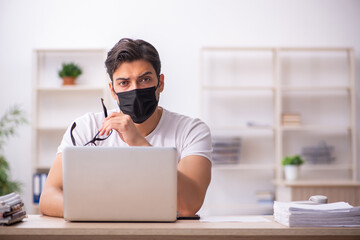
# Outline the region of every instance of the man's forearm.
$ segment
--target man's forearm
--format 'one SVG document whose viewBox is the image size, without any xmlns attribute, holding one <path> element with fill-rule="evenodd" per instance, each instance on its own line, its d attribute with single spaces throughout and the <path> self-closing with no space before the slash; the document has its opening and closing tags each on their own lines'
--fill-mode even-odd
<svg viewBox="0 0 360 240">
<path fill-rule="evenodd" d="M 49 189 L 46 189 L 41 195 L 39 204 L 40 212 L 45 215 L 57 217 L 63 217 L 63 195 L 61 190 L 53 188 Z"/>
<path fill-rule="evenodd" d="M 201 207 L 203 203 L 205 195 L 205 193 L 201 192 L 201 188 L 192 180 L 188 177 L 179 171 L 178 172 L 178 195 L 177 200 L 178 198 L 177 208 L 180 215 L 185 216 L 190 216 L 196 214 L 196 213 Z"/>
</svg>

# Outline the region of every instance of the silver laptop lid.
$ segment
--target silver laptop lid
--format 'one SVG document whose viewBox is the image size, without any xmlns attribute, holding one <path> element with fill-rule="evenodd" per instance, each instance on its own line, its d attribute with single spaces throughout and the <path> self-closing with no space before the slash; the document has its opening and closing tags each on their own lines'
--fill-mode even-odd
<svg viewBox="0 0 360 240">
<path fill-rule="evenodd" d="M 72 221 L 176 221 L 177 209 L 177 161 L 175 148 L 151 147 L 68 147 L 63 150 L 63 178 L 64 212 L 65 219 Z"/>
</svg>

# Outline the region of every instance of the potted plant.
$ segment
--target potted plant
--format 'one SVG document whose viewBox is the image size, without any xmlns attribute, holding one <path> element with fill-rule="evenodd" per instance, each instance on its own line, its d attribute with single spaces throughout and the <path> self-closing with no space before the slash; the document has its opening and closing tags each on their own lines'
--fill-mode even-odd
<svg viewBox="0 0 360 240">
<path fill-rule="evenodd" d="M 18 106 L 14 106 L 5 113 L 0 120 L 0 178 L 0 196 L 2 196 L 12 192 L 16 192 L 20 191 L 20 183 L 16 181 L 10 181 L 8 174 L 9 169 L 9 165 L 5 157 L 2 153 L 3 151 L 3 147 L 7 139 L 15 134 L 18 126 L 24 123 L 28 123 L 24 115 L 24 112 L 21 111 Z"/>
<path fill-rule="evenodd" d="M 285 178 L 285 179 L 289 181 L 293 181 L 298 179 L 300 175 L 300 167 L 304 162 L 304 161 L 300 155 L 295 155 L 293 156 L 285 156 L 282 161 L 282 165 L 284 166 Z"/>
<path fill-rule="evenodd" d="M 61 77 L 63 80 L 63 85 L 74 85 L 77 77 L 82 74 L 82 71 L 80 67 L 74 63 L 72 62 L 68 63 L 62 63 L 62 69 L 58 71 L 59 77 Z"/>
</svg>

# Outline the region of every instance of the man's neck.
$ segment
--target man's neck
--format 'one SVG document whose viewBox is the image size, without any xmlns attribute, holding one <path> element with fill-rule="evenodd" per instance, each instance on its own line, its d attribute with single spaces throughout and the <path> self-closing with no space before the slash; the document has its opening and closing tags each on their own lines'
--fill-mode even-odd
<svg viewBox="0 0 360 240">
<path fill-rule="evenodd" d="M 162 108 L 158 106 L 155 110 L 153 114 L 144 122 L 141 124 L 135 124 L 137 128 L 143 137 L 145 137 L 148 135 L 155 129 L 159 122 L 161 118 L 163 110 Z"/>
</svg>

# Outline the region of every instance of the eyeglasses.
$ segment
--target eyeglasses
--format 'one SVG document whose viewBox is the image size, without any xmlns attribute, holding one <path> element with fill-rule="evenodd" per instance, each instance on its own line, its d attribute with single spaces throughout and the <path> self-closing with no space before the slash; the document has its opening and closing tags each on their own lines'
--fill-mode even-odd
<svg viewBox="0 0 360 240">
<path fill-rule="evenodd" d="M 98 136 L 100 133 L 100 131 L 99 130 L 95 136 L 94 136 L 92 140 L 83 145 L 85 146 L 89 145 L 92 146 L 96 146 L 96 141 L 103 141 L 107 139 L 112 133 L 112 129 L 109 134 L 106 136 L 102 137 L 98 137 Z M 74 122 L 71 128 L 70 133 L 71 139 L 74 147 L 76 145 L 75 139 L 73 135 L 73 130 L 74 130 L 76 126 L 76 122 Z M 104 113 L 105 119 L 108 116 L 106 107 L 105 107 L 103 98 L 101 98 L 101 101 Z"/>
</svg>

